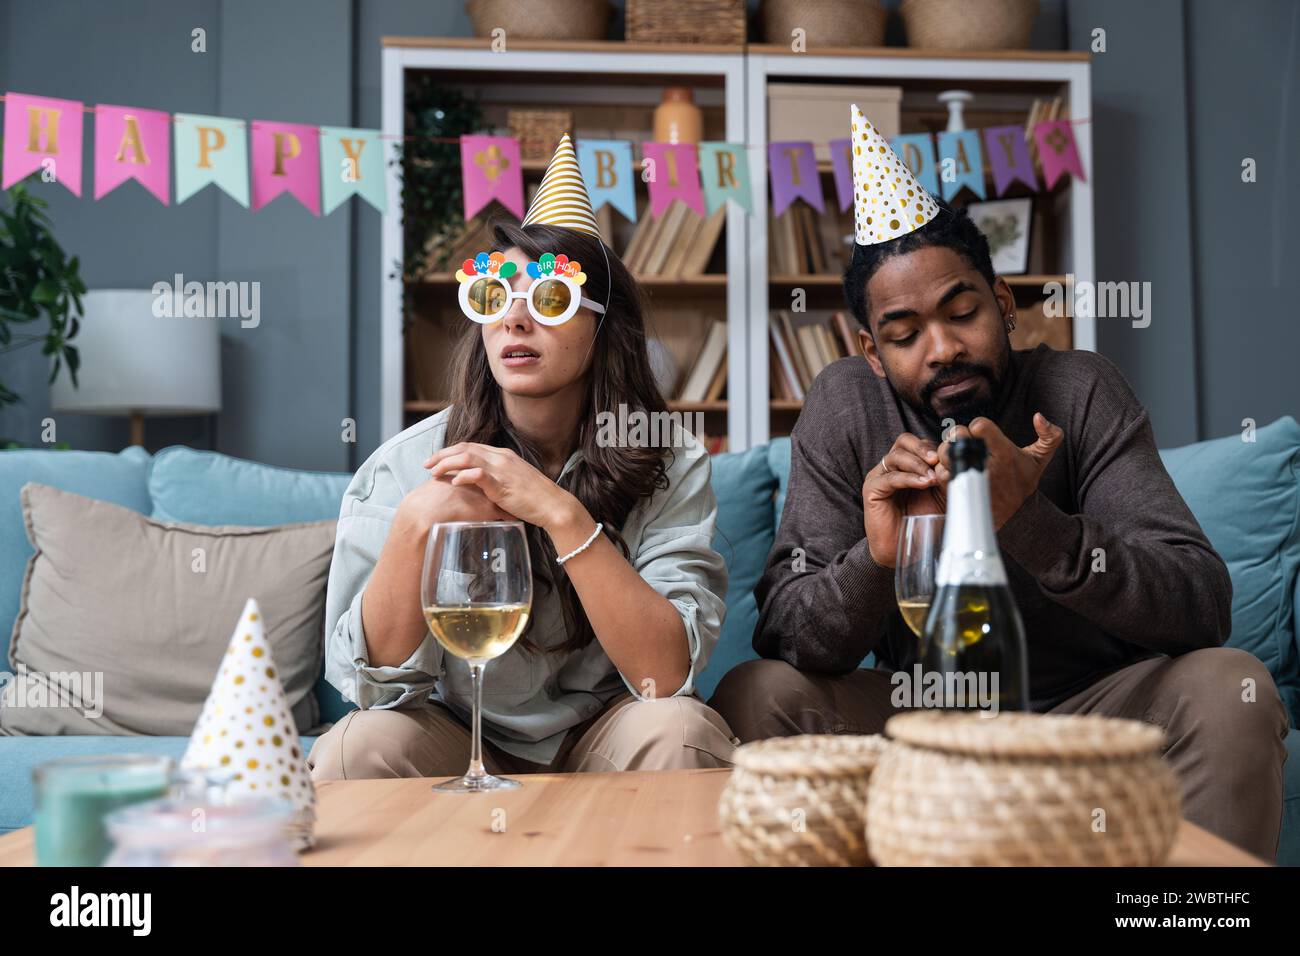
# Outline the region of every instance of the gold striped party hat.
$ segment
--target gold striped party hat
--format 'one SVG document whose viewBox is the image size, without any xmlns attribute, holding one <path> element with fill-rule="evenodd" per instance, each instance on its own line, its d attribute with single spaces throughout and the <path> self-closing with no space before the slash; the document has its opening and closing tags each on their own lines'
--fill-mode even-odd
<svg viewBox="0 0 1300 956">
<path fill-rule="evenodd" d="M 939 211 L 939 206 L 926 190 L 919 184 L 906 164 L 892 149 L 886 140 L 865 116 L 857 105 L 851 105 L 851 131 L 856 233 L 856 244 L 871 245 L 892 240 L 915 230 L 931 220 Z"/>
<path fill-rule="evenodd" d="M 575 151 L 568 133 L 564 133 L 548 166 L 538 191 L 521 225 L 526 226 L 535 223 L 564 227 L 588 234 L 596 238 L 601 238 L 590 199 L 584 183 Z"/>
</svg>

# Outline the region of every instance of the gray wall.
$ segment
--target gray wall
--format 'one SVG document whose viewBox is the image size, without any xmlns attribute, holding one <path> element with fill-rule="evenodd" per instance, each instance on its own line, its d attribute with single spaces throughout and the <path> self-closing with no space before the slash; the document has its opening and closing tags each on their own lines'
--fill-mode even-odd
<svg viewBox="0 0 1300 956">
<path fill-rule="evenodd" d="M 1099 347 L 1119 364 L 1150 411 L 1161 446 L 1237 431 L 1246 416 L 1263 424 L 1282 414 L 1300 414 L 1300 393 L 1289 365 L 1300 352 L 1300 327 L 1288 309 L 1296 298 L 1294 231 L 1299 191 L 1286 178 L 1297 138 L 1296 4 L 1283 0 L 1147 0 L 1043 0 L 1033 46 L 1087 49 L 1093 26 L 1107 29 L 1108 52 L 1094 56 L 1094 161 L 1099 279 L 1152 282 L 1154 313 L 1149 329 L 1100 318 Z M 40 183 L 65 248 L 82 256 L 88 286 L 146 287 L 177 272 L 196 279 L 259 280 L 263 321 L 253 330 L 223 319 L 223 413 L 209 418 L 149 420 L 149 447 L 181 442 L 280 465 L 328 469 L 354 468 L 379 442 L 380 218 L 354 199 L 319 221 L 287 196 L 254 214 L 210 187 L 178 207 L 166 208 L 129 182 L 98 202 Z M 39 94 L 239 117 L 375 127 L 380 123 L 380 37 L 388 34 L 467 35 L 472 31 L 460 0 L 122 0 L 0 0 L 0 87 Z M 27 399 L 24 405 L 0 412 L 0 434 L 34 442 L 49 405 L 44 362 L 31 351 L 0 356 L 0 376 Z M 127 440 L 124 421 L 60 415 L 59 437 L 80 448 L 121 448 Z M 1240 183 L 1241 157 L 1258 160 L 1259 182 Z M 190 30 L 208 29 L 208 53 L 191 53 Z M 341 442 L 342 418 L 357 420 L 358 443 Z M 66 58 L 51 69 L 50 37 L 57 37 Z M 890 26 L 890 42 L 902 41 L 896 18 Z"/>
</svg>

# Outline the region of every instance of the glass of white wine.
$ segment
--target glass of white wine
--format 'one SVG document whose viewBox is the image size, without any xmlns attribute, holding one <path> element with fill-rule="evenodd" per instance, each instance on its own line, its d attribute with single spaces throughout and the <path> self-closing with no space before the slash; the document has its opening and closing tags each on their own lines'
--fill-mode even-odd
<svg viewBox="0 0 1300 956">
<path fill-rule="evenodd" d="M 428 536 L 421 585 L 423 614 L 433 636 L 447 652 L 468 663 L 472 681 L 472 741 L 469 768 L 464 776 L 433 786 L 435 792 L 465 793 L 519 788 L 520 782 L 487 774 L 482 761 L 481 738 L 481 705 L 483 673 L 487 663 L 507 652 L 524 630 L 531 612 L 532 572 L 524 525 L 517 521 L 435 523 Z"/>
<path fill-rule="evenodd" d="M 917 637 L 921 637 L 935 589 L 936 573 L 942 546 L 945 516 L 941 514 L 905 515 L 899 536 L 896 561 L 895 587 L 897 600 L 902 618 Z"/>
</svg>

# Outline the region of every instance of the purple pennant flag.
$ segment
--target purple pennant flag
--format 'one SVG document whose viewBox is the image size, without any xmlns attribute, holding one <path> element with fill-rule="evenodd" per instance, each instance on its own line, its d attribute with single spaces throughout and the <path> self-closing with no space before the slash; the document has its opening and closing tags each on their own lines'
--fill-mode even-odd
<svg viewBox="0 0 1300 956">
<path fill-rule="evenodd" d="M 851 138 L 843 138 L 829 141 L 828 145 L 830 150 L 839 207 L 841 211 L 847 210 L 853 201 L 853 190 L 851 160 Z"/>
<path fill-rule="evenodd" d="M 1038 148 L 1047 190 L 1051 188 L 1064 172 L 1070 172 L 1079 180 L 1086 181 L 1072 130 L 1072 124 L 1067 120 L 1054 120 L 1036 123 L 1033 132 Z"/>
<path fill-rule="evenodd" d="M 821 213 L 825 211 L 822 189 L 811 142 L 803 141 L 773 142 L 768 144 L 768 159 L 773 198 L 773 215 L 781 215 L 794 199 L 803 198 Z"/>
<path fill-rule="evenodd" d="M 985 152 L 993 173 L 995 194 L 1001 195 L 1009 184 L 1019 179 L 1035 191 L 1038 187 L 1022 125 L 1009 125 L 984 129 Z"/>
</svg>

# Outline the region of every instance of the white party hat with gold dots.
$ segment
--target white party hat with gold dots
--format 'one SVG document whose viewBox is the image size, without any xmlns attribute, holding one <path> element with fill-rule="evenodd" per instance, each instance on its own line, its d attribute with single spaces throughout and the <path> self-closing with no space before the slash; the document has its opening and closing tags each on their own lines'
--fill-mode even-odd
<svg viewBox="0 0 1300 956">
<path fill-rule="evenodd" d="M 892 240 L 915 230 L 931 220 L 939 211 L 939 206 L 926 190 L 918 183 L 907 165 L 891 148 L 886 140 L 854 103 L 851 107 L 851 133 L 857 245 L 871 245 Z"/>
<path fill-rule="evenodd" d="M 600 233 L 574 148 L 568 133 L 563 133 L 537 192 L 521 224 L 525 226 L 536 223 L 570 228 L 600 239 Z"/>
<path fill-rule="evenodd" d="M 181 762 L 182 769 L 214 771 L 228 779 L 226 794 L 233 800 L 248 797 L 278 797 L 290 801 L 296 810 L 287 835 L 299 849 L 312 846 L 315 795 L 302 747 L 272 653 L 257 600 L 250 598 L 246 603 Z"/>
</svg>

